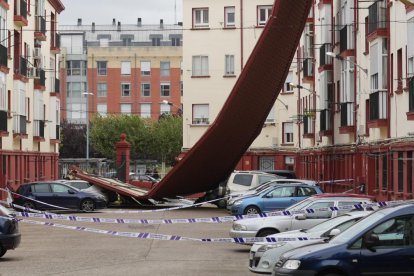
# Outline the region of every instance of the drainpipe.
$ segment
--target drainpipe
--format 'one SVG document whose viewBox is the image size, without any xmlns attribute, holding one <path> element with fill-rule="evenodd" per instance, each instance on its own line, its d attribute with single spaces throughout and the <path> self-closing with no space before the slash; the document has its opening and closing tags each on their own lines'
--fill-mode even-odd
<svg viewBox="0 0 414 276">
<path fill-rule="evenodd" d="M 354 77 L 354 108 L 353 112 L 354 118 L 353 117 L 354 125 L 354 142 L 356 145 L 357 141 L 357 133 L 358 129 L 357 124 L 358 123 L 357 118 L 358 103 L 356 102 L 357 100 L 357 81 L 356 81 L 358 76 L 357 71 L 358 71 L 355 65 L 354 66 L 354 73 L 353 71 Z M 357 27 L 360 28 L 356 25 L 359 23 L 359 18 L 357 18 L 358 14 L 358 0 L 354 0 L 354 8 L 355 6 L 354 13 L 354 31 L 353 35 L 354 39 L 354 47 L 355 63 L 358 64 L 358 63 L 357 56 L 358 58 L 357 49 L 358 49 L 357 44 Z M 358 83 L 360 83 L 360 80 L 361 74 L 359 74 Z"/>
<path fill-rule="evenodd" d="M 244 32 L 243 15 L 243 0 L 240 0 L 240 48 L 241 52 L 240 54 L 241 70 L 243 70 L 244 64 L 244 49 L 243 40 Z"/>
<path fill-rule="evenodd" d="M 387 32 L 387 47 L 388 51 L 387 56 L 387 80 L 391 82 L 393 81 L 390 77 L 391 66 L 393 66 L 394 65 L 390 63 L 391 59 L 391 50 L 390 46 L 391 46 L 390 18 L 390 9 L 392 5 L 392 2 L 388 1 L 387 2 L 386 16 Z M 387 113 L 388 117 L 387 122 L 387 138 L 391 138 L 391 111 L 390 102 L 391 98 L 390 95 L 394 92 L 390 90 L 392 86 L 390 83 L 387 85 Z"/>
</svg>

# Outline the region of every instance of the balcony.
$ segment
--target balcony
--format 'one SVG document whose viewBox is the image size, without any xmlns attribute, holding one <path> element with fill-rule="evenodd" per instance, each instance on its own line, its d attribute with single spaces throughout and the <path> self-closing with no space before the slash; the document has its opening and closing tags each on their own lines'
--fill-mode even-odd
<svg viewBox="0 0 414 276">
<path fill-rule="evenodd" d="M 38 140 L 44 138 L 44 134 L 45 122 L 42 120 L 34 120 L 33 123 L 33 137 L 37 139 Z"/>
<path fill-rule="evenodd" d="M 26 124 L 26 116 L 20 115 L 15 115 L 13 119 L 14 124 L 13 129 L 14 134 L 16 135 L 25 136 L 27 135 Z"/>
<path fill-rule="evenodd" d="M 60 93 L 60 80 L 56 78 L 55 77 L 54 88 L 54 92 L 56 93 Z"/>
<path fill-rule="evenodd" d="M 45 80 L 46 82 L 45 71 L 43 69 L 33 68 L 38 71 L 38 78 L 36 78 L 34 79 L 34 83 L 35 89 L 44 90 L 45 88 Z"/>
<path fill-rule="evenodd" d="M 340 103 L 340 107 L 341 127 L 342 128 L 354 127 L 354 117 L 353 102 L 347 102 L 343 103 Z M 348 131 L 343 132 L 343 133 L 347 133 Z"/>
<path fill-rule="evenodd" d="M 8 68 L 8 58 L 7 47 L 4 46 L 0 44 L 0 67 L 3 67 Z"/>
<path fill-rule="evenodd" d="M 55 54 L 59 54 L 60 52 L 60 35 L 56 33 L 52 32 L 51 37 L 51 53 Z"/>
<path fill-rule="evenodd" d="M 15 72 L 14 73 L 22 76 L 27 77 L 28 68 L 27 67 L 28 62 L 27 59 L 21 56 L 20 57 L 13 59 L 15 60 L 14 65 L 15 69 L 14 67 Z"/>
<path fill-rule="evenodd" d="M 303 61 L 303 74 L 304 78 L 312 78 L 314 75 L 313 67 L 312 58 L 305 58 Z"/>
<path fill-rule="evenodd" d="M 377 1 L 368 8 L 369 12 L 368 21 L 368 34 L 370 37 L 372 33 L 377 32 L 381 29 L 384 30 L 386 29 L 386 1 L 382 0 L 383 1 Z"/>
<path fill-rule="evenodd" d="M 321 136 L 328 135 L 328 134 L 326 133 L 331 131 L 331 115 L 330 110 L 326 109 L 320 111 L 320 131 L 324 134 Z"/>
<path fill-rule="evenodd" d="M 408 86 L 409 98 L 409 110 L 407 113 L 407 120 L 414 120 L 414 77 L 411 77 L 409 80 Z"/>
<path fill-rule="evenodd" d="M 45 17 L 41 16 L 36 16 L 35 26 L 35 30 L 34 35 L 37 40 L 41 41 L 45 41 L 46 39 L 46 21 Z"/>
<path fill-rule="evenodd" d="M 330 43 L 326 43 L 322 45 L 319 50 L 319 68 L 323 70 L 324 70 L 324 68 L 330 67 L 332 71 L 333 57 L 329 56 L 326 55 L 327 52 L 332 52 L 332 46 Z"/>
<path fill-rule="evenodd" d="M 354 50 L 355 46 L 354 45 L 354 36 L 353 38 L 354 33 L 354 29 L 353 25 L 345 25 L 340 31 L 340 53 L 351 50 Z"/>
<path fill-rule="evenodd" d="M 304 116 L 303 117 L 303 121 L 304 127 L 303 131 L 304 131 L 303 137 L 306 138 L 314 138 L 314 116 L 310 116 L 306 115 Z"/>
<path fill-rule="evenodd" d="M 0 132 L 7 132 L 8 130 L 8 112 L 3 110 L 0 110 Z"/>
<path fill-rule="evenodd" d="M 14 24 L 20 27 L 26 26 L 28 25 L 27 14 L 27 1 L 25 0 L 14 0 Z"/>
</svg>

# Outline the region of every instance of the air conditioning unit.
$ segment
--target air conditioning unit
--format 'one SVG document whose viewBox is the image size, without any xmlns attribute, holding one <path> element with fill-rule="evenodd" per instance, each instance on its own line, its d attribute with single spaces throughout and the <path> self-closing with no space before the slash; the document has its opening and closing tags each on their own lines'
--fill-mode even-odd
<svg viewBox="0 0 414 276">
<path fill-rule="evenodd" d="M 40 70 L 38 68 L 34 67 L 28 67 L 27 70 L 27 77 L 30 78 L 39 79 L 40 77 Z"/>
</svg>

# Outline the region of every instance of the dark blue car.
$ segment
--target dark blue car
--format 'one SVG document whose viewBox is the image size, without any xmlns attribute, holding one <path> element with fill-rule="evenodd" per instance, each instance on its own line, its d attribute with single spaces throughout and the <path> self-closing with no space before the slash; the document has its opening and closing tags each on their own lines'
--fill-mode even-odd
<svg viewBox="0 0 414 276">
<path fill-rule="evenodd" d="M 6 208 L 0 205 L 0 258 L 9 250 L 15 249 L 20 245 L 21 235 L 19 231 L 18 222 L 11 214 Z"/>
<path fill-rule="evenodd" d="M 34 199 L 51 205 L 73 209 L 78 209 L 84 211 L 92 211 L 95 209 L 104 208 L 108 205 L 105 197 L 101 194 L 90 192 L 82 191 L 68 185 L 62 183 L 50 181 L 51 182 L 35 182 L 22 184 L 17 191 L 17 193 L 26 197 Z M 33 209 L 55 209 L 55 208 L 23 197 L 18 195 L 13 195 L 14 199 L 13 203 L 16 204 Z"/>
<path fill-rule="evenodd" d="M 361 220 L 327 243 L 322 243 L 295 249 L 284 254 L 276 265 L 273 275 L 284 276 L 288 275 L 347 276 L 370 275 L 414 275 L 414 204 L 410 203 L 382 209 Z"/>
</svg>

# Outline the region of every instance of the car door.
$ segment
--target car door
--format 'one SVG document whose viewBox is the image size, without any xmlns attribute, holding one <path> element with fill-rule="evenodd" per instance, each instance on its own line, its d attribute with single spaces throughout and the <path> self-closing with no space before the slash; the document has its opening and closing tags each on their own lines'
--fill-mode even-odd
<svg viewBox="0 0 414 276">
<path fill-rule="evenodd" d="M 297 189 L 297 194 L 295 200 L 298 202 L 303 200 L 304 199 L 317 193 L 314 187 L 304 186 L 298 186 Z"/>
<path fill-rule="evenodd" d="M 294 219 L 292 221 L 292 228 L 289 230 L 302 229 L 308 229 L 314 226 L 331 218 L 332 216 L 332 211 L 328 210 L 324 211 L 316 211 L 313 213 L 307 213 L 306 215 L 302 215 L 294 216 Z M 303 209 L 312 209 L 327 208 L 332 207 L 335 205 L 335 201 L 323 200 L 321 201 L 317 201 L 310 204 Z"/>
<path fill-rule="evenodd" d="M 355 244 L 350 247 L 350 251 L 360 247 L 359 256 L 354 257 L 351 261 L 358 269 L 361 275 L 414 275 L 414 215 L 406 215 L 390 219 L 380 224 L 372 229 L 368 229 L 362 238 L 358 240 Z M 378 239 L 372 247 L 366 245 L 366 236 L 374 234 Z"/>
<path fill-rule="evenodd" d="M 296 193 L 296 186 L 278 186 L 273 189 L 267 192 L 262 198 L 262 206 L 261 206 L 263 211 L 269 211 L 276 210 L 285 209 L 290 206 L 297 202 L 295 195 Z"/>
<path fill-rule="evenodd" d="M 52 204 L 53 198 L 50 187 L 49 183 L 36 183 L 31 186 L 32 194 L 34 198 L 35 199 L 41 202 L 47 203 L 48 204 Z M 44 208 L 48 208 L 48 205 L 39 203 L 35 204 L 40 206 L 37 207 Z"/>
<path fill-rule="evenodd" d="M 65 185 L 64 185 L 57 183 L 50 184 L 53 196 L 53 204 L 57 206 L 69 208 L 75 208 L 79 206 L 78 192 L 75 190 Z"/>
</svg>

